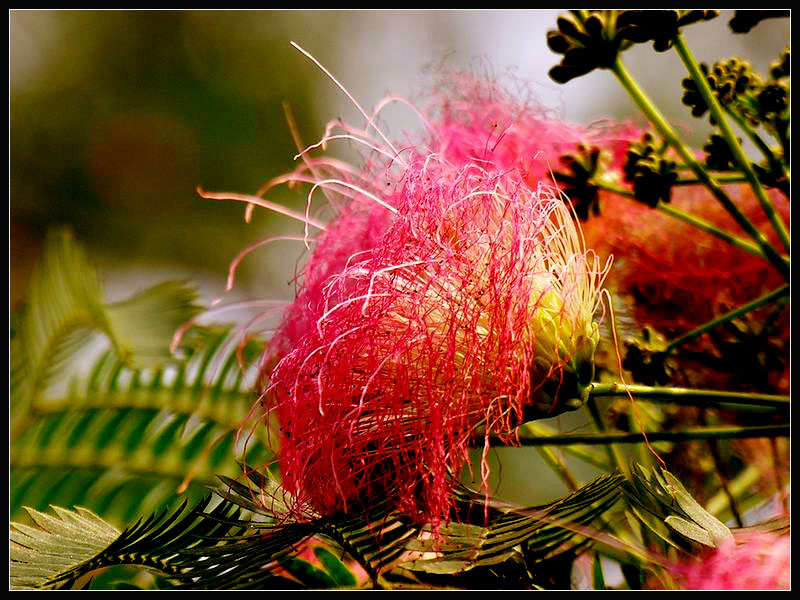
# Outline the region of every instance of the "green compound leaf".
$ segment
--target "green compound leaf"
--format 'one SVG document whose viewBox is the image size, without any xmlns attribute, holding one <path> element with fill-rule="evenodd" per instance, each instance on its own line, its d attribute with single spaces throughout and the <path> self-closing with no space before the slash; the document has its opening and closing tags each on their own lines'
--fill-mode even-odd
<svg viewBox="0 0 800 600">
<path fill-rule="evenodd" d="M 520 508 L 496 505 L 490 513 L 488 526 L 482 526 L 484 496 L 464 489 L 460 491 L 462 503 L 469 506 L 473 522 L 455 522 L 440 529 L 441 538 L 432 536 L 414 541 L 407 546 L 409 550 L 432 554 L 436 557 L 409 561 L 399 566 L 408 570 L 436 574 L 460 574 L 481 567 L 488 567 L 509 561 L 523 562 L 530 571 L 538 564 L 582 547 L 590 541 L 584 533 L 590 524 L 612 507 L 618 500 L 622 475 L 616 474 L 602 476 L 573 493 L 555 502 L 543 506 Z"/>
<path fill-rule="evenodd" d="M 39 569 L 39 579 L 28 581 L 29 588 L 74 587 L 97 569 L 127 564 L 162 574 L 162 586 L 192 589 L 337 588 L 358 586 L 358 579 L 345 561 L 356 560 L 376 586 L 471 588 L 480 585 L 539 587 L 538 580 L 545 581 L 557 562 L 563 568 L 607 526 L 597 522 L 619 500 L 622 475 L 605 475 L 554 503 L 539 507 L 520 508 L 489 500 L 487 525 L 484 495 L 462 488 L 455 494 L 459 520 L 440 528 L 438 537 L 430 525 L 420 526 L 395 513 L 387 503 L 376 506 L 367 514 L 320 517 L 308 511 L 300 520 L 284 510 L 295 502 L 268 473 L 248 472 L 244 481 L 224 477 L 216 497 L 209 497 L 190 509 L 186 501 L 177 510 L 161 512 L 133 524 L 115 537 L 111 532 L 102 539 L 108 544 L 98 550 L 98 543 L 71 557 L 58 557 L 60 548 L 49 548 L 57 558 L 34 552 L 11 568 L 21 578 L 20 568 Z M 38 529 L 21 527 L 34 538 Z"/>
<path fill-rule="evenodd" d="M 183 282 L 161 283 L 116 304 L 104 304 L 99 279 L 86 251 L 65 230 L 50 233 L 40 268 L 32 275 L 28 305 L 11 320 L 10 377 L 10 518 L 18 520 L 26 519 L 22 504 L 44 511 L 49 505 L 84 505 L 116 523 L 124 523 L 137 516 L 173 504 L 181 491 L 196 499 L 205 495 L 204 486 L 215 484 L 217 474 L 238 475 L 243 449 L 235 437 L 256 399 L 252 389 L 262 344 L 257 340 L 241 341 L 241 332 L 229 327 L 193 327 L 185 332 L 175 357 L 169 352 L 174 333 L 198 312 L 195 289 Z M 259 461 L 272 458 L 264 437 L 255 436 L 247 449 L 249 457 Z"/>
<path fill-rule="evenodd" d="M 14 522 L 10 523 L 10 589 L 31 589 L 51 587 L 48 583 L 52 578 L 89 560 L 118 538 L 120 532 L 87 509 L 77 508 L 74 512 L 53 506 L 54 516 L 31 509 L 26 509 L 37 527 L 32 527 Z"/>
<path fill-rule="evenodd" d="M 34 272 L 30 280 L 28 302 L 21 317 L 11 333 L 12 424 L 24 421 L 51 384 L 58 384 L 71 357 L 84 350 L 99 333 L 112 342 L 117 353 L 127 364 L 151 363 L 157 358 L 162 363 L 169 358 L 169 344 L 178 326 L 192 318 L 201 309 L 195 304 L 196 292 L 185 283 L 168 283 L 157 285 L 121 303 L 105 306 L 99 277 L 86 252 L 65 229 L 48 234 L 42 263 Z"/>
<path fill-rule="evenodd" d="M 185 323 L 200 311 L 195 290 L 186 283 L 171 281 L 156 285 L 145 290 L 122 302 L 111 304 L 106 307 L 107 317 L 110 323 L 118 352 L 123 361 L 132 366 L 142 366 L 164 364 L 172 359 L 169 349 L 175 332 Z"/>
<path fill-rule="evenodd" d="M 632 479 L 623 484 L 624 493 L 631 506 L 632 512 L 649 530 L 668 543 L 677 547 L 686 547 L 686 540 L 712 547 L 733 536 L 731 531 L 720 521 L 699 505 L 675 476 L 664 469 L 659 470 L 653 469 L 649 471 L 636 463 L 632 469 Z"/>
<path fill-rule="evenodd" d="M 254 368 L 261 344 L 254 341 L 242 348 L 227 328 L 199 328 L 188 331 L 183 348 L 185 362 L 175 365 L 136 369 L 128 367 L 113 350 L 101 354 L 85 373 L 76 374 L 60 392 L 38 402 L 38 412 L 14 433 L 10 450 L 12 518 L 20 518 L 19 509 L 24 502 L 42 510 L 50 504 L 66 505 L 83 504 L 120 523 L 173 502 L 178 492 L 186 488 L 196 500 L 205 495 L 204 487 L 215 483 L 217 474 L 238 475 L 244 450 L 236 441 L 237 430 L 245 422 L 255 400 L 251 385 L 254 372 L 242 371 L 238 358 Z M 254 435 L 247 447 L 248 460 L 265 461 L 273 457 L 265 436 Z"/>
<path fill-rule="evenodd" d="M 50 232 L 47 238 L 42 265 L 31 275 L 27 307 L 11 341 L 12 381 L 18 384 L 12 390 L 12 420 L 26 412 L 36 395 L 57 372 L 64 355 L 72 352 L 84 342 L 86 330 L 97 330 L 111 336 L 111 327 L 102 304 L 102 290 L 96 273 L 89 261 L 87 254 L 66 231 Z M 77 338 L 76 332 L 82 332 Z"/>
<path fill-rule="evenodd" d="M 316 550 L 324 569 L 296 556 L 314 539 L 331 526 L 329 520 L 319 518 L 297 522 L 283 514 L 279 516 L 256 501 L 253 494 L 259 491 L 224 477 L 220 497 L 208 496 L 190 509 L 186 501 L 175 510 L 158 512 L 146 519 L 140 519 L 121 533 L 108 526 L 102 536 L 71 526 L 69 532 L 52 518 L 33 513 L 38 527 L 12 524 L 12 544 L 23 546 L 24 554 L 16 553 L 10 569 L 21 587 L 38 588 L 71 587 L 98 569 L 122 565 L 131 565 L 160 573 L 172 587 L 195 589 L 329 588 L 353 585 L 356 579 L 332 552 Z M 45 538 L 44 530 L 70 536 L 71 545 L 62 544 L 60 539 L 47 539 L 35 546 L 27 540 Z M 354 528 L 345 521 L 337 526 L 349 538 L 359 535 L 364 538 L 363 527 Z M 378 542 L 372 541 L 372 549 L 379 553 Z M 364 539 L 359 542 L 363 551 L 368 546 Z M 88 544 L 83 539 L 86 535 L 94 539 Z M 104 523 L 96 518 L 96 529 Z M 59 515 L 68 513 L 60 509 L 55 509 Z M 22 543 L 16 541 L 23 533 Z"/>
</svg>

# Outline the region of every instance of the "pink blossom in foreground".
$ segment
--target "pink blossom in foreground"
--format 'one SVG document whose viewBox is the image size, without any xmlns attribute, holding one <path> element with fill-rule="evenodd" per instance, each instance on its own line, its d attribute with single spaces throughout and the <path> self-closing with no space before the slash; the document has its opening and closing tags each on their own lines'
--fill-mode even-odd
<svg viewBox="0 0 800 600">
<path fill-rule="evenodd" d="M 516 168 L 500 169 L 481 161 L 448 160 L 448 154 L 409 148 L 393 153 L 384 139 L 392 167 L 380 169 L 373 161 L 357 171 L 312 158 L 293 177 L 328 191 L 339 212 L 318 237 L 295 303 L 266 355 L 270 407 L 279 417 L 281 440 L 280 457 L 284 487 L 296 497 L 299 505 L 324 514 L 363 508 L 389 496 L 401 510 L 436 523 L 448 518 L 451 488 L 468 461 L 473 438 L 483 438 L 486 456 L 489 435 L 498 434 L 511 441 L 523 418 L 557 415 L 591 380 L 599 327 L 594 321 L 604 269 L 592 252 L 586 252 L 570 211 L 557 190 L 545 185 L 534 187 Z M 378 148 L 378 142 L 363 135 L 364 144 Z"/>
<path fill-rule="evenodd" d="M 706 552 L 690 561 L 673 568 L 673 573 L 683 589 L 700 590 L 790 590 L 791 576 L 791 540 L 790 535 L 760 531 L 742 530 L 736 532 L 733 538 L 725 541 L 716 549 Z"/>
<path fill-rule="evenodd" d="M 554 184 L 552 170 L 559 167 L 559 158 L 566 153 L 574 152 L 579 144 L 599 144 L 612 156 L 614 168 L 621 169 L 629 141 L 641 135 L 641 130 L 628 125 L 606 123 L 589 128 L 573 125 L 556 118 L 536 102 L 521 100 L 511 95 L 495 82 L 481 79 L 467 73 L 450 72 L 443 74 L 435 94 L 429 117 L 418 113 L 427 130 L 422 142 L 412 144 L 414 152 L 457 169 L 469 166 L 491 173 L 505 173 L 526 183 L 533 191 L 541 184 Z M 358 169 L 327 157 L 308 159 L 293 173 L 277 179 L 264 189 L 280 183 L 327 183 L 316 189 L 314 202 L 324 193 L 336 216 L 329 225 L 335 230 L 316 235 L 314 248 L 301 275 L 302 284 L 297 288 L 297 299 L 289 309 L 282 331 L 273 341 L 272 354 L 281 355 L 280 348 L 292 347 L 305 330 L 313 327 L 313 305 L 328 277 L 340 271 L 351 256 L 374 247 L 394 217 L 389 211 L 333 181 L 385 194 L 401 178 L 398 167 L 408 149 L 403 146 L 391 147 L 368 131 L 355 129 L 336 119 L 329 124 L 324 141 L 330 145 L 343 136 L 364 141 L 388 155 L 375 152 Z M 378 105 L 383 108 L 392 103 L 409 104 L 403 98 L 389 97 Z M 397 156 L 391 168 L 379 166 L 380 159 L 390 159 L 395 152 Z"/>
</svg>

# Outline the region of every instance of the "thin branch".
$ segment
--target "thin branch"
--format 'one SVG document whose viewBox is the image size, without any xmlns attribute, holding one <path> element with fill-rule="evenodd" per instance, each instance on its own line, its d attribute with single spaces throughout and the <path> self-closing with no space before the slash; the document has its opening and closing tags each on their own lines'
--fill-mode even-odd
<svg viewBox="0 0 800 600">
<path fill-rule="evenodd" d="M 646 432 L 647 440 L 651 442 L 667 441 L 672 442 L 682 442 L 711 439 L 734 439 L 790 437 L 790 425 L 771 425 L 766 426 L 740 427 L 736 426 L 699 428 L 689 428 L 679 431 L 654 431 Z M 588 433 L 564 434 L 546 437 L 519 436 L 520 446 L 557 445 L 586 444 L 600 445 L 617 444 L 636 444 L 645 442 L 645 433 Z M 491 436 L 490 441 L 497 444 L 501 443 L 500 437 Z"/>
<path fill-rule="evenodd" d="M 654 387 L 632 384 L 610 383 L 611 384 L 593 383 L 589 393 L 590 397 L 619 397 L 631 394 L 640 399 L 651 401 L 672 402 L 676 403 L 703 406 L 758 407 L 764 409 L 774 409 L 788 412 L 790 405 L 790 397 L 786 396 L 762 394 L 673 387 Z"/>
<path fill-rule="evenodd" d="M 674 47 L 697 86 L 698 90 L 708 105 L 709 109 L 733 154 L 735 158 L 743 170 L 766 215 L 769 219 L 785 248 L 786 252 L 790 252 L 790 238 L 785 225 L 766 194 L 753 169 L 750 161 L 745 154 L 726 118 L 724 113 L 710 88 L 706 77 L 701 71 L 699 66 L 680 32 L 674 39 Z"/>
<path fill-rule="evenodd" d="M 622 85 L 645 115 L 658 131 L 660 135 L 672 145 L 684 161 L 691 167 L 695 174 L 737 222 L 755 241 L 768 259 L 784 277 L 789 278 L 790 268 L 780 254 L 769 242 L 764 234 L 758 230 L 748 218 L 740 211 L 718 183 L 713 179 L 682 142 L 671 126 L 634 80 L 620 59 L 616 60 L 613 71 Z"/>
<path fill-rule="evenodd" d="M 679 346 L 688 342 L 719 325 L 732 320 L 773 301 L 789 295 L 791 287 L 787 284 L 754 300 L 700 326 L 671 342 L 666 349 L 666 353 L 668 354 L 675 350 Z"/>
</svg>

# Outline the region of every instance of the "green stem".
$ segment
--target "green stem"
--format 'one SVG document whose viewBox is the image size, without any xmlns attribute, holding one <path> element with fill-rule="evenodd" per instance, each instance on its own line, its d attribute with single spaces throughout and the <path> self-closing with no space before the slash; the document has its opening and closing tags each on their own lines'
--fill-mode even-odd
<svg viewBox="0 0 800 600">
<path fill-rule="evenodd" d="M 35 403 L 24 421 L 21 421 L 19 433 L 42 417 L 69 414 L 93 409 L 136 410 L 159 410 L 168 409 L 175 414 L 214 423 L 227 430 L 238 431 L 251 409 L 252 393 L 246 390 L 236 389 L 219 390 L 213 398 L 214 390 L 198 391 L 198 385 L 179 389 L 164 387 L 138 387 L 126 389 L 110 389 L 106 390 L 90 389 L 74 391 L 69 394 Z M 267 438 L 259 434 L 259 438 L 266 442 Z"/>
<path fill-rule="evenodd" d="M 786 252 L 790 252 L 790 239 L 787 229 L 757 178 L 750 161 L 739 143 L 707 81 L 680 32 L 674 39 L 674 46 L 701 94 L 709 107 L 710 111 L 727 142 L 734 156 L 744 172 L 765 213 L 768 217 L 785 248 Z"/>
<path fill-rule="evenodd" d="M 767 239 L 737 207 L 720 186 L 694 157 L 678 137 L 673 129 L 646 95 L 637 84 L 618 57 L 612 69 L 618 79 L 640 109 L 663 137 L 672 145 L 681 157 L 692 169 L 697 177 L 711 192 L 737 222 L 755 241 L 762 250 L 765 256 L 778 270 L 784 277 L 789 278 L 790 270 L 789 266 Z"/>
<path fill-rule="evenodd" d="M 737 175 L 728 174 L 730 175 L 719 175 L 714 178 L 719 184 L 742 183 L 748 182 L 745 176 Z M 695 179 L 679 179 L 672 185 L 678 186 L 691 185 L 695 185 L 703 183 L 699 179 L 693 178 Z"/>
<path fill-rule="evenodd" d="M 730 509 L 738 527 L 743 527 L 744 525 L 735 497 L 730 488 L 730 482 L 728 472 L 725 464 L 720 453 L 719 440 L 711 439 L 707 439 L 706 444 L 712 457 L 717 475 L 719 479 L 721 488 L 728 499 Z M 706 408 L 701 408 L 698 412 L 698 420 L 702 426 L 708 426 Z"/>
<path fill-rule="evenodd" d="M 775 480 L 776 490 L 780 497 L 785 510 L 788 510 L 787 499 L 780 471 L 781 467 L 781 463 L 777 443 L 775 439 L 771 439 L 770 443 L 772 455 L 772 469 Z"/>
<path fill-rule="evenodd" d="M 747 240 L 745 240 L 721 229 L 715 225 L 699 217 L 692 215 L 661 201 L 655 208 L 661 212 L 708 233 L 740 249 L 753 255 L 765 258 L 765 254 L 759 246 Z M 598 184 L 598 188 L 620 195 L 633 198 L 633 193 L 622 188 L 606 184 Z"/>
<path fill-rule="evenodd" d="M 98 479 L 102 473 L 112 470 L 126 475 L 147 478 L 175 480 L 177 486 L 185 479 L 191 463 L 181 462 L 177 460 L 165 460 L 165 457 L 148 457 L 144 458 L 140 455 L 122 458 L 110 452 L 104 454 L 100 452 L 65 452 L 63 448 L 13 450 L 9 457 L 10 468 L 39 470 L 48 469 L 57 469 L 67 473 L 72 470 L 87 471 L 98 471 Z M 215 467 L 201 463 L 204 468 L 195 472 L 192 482 L 203 487 L 214 485 L 218 475 L 227 475 L 234 477 L 240 474 L 237 464 L 232 461 L 230 465 L 226 464 Z"/>
<path fill-rule="evenodd" d="M 757 466 L 751 464 L 746 466 L 733 480 L 729 482 L 729 491 L 735 497 L 743 495 L 756 484 L 763 475 Z M 728 496 L 724 491 L 720 490 L 707 502 L 705 507 L 709 512 L 718 517 L 722 516 L 724 511 L 730 507 L 730 500 Z"/>
<path fill-rule="evenodd" d="M 782 122 L 780 127 L 776 127 L 776 133 L 779 140 L 784 157 L 788 157 L 789 155 L 790 144 L 788 126 L 788 122 Z M 787 170 L 787 180 L 791 179 L 790 178 L 790 174 Z"/>
<path fill-rule="evenodd" d="M 577 490 L 579 486 L 577 481 L 561 459 L 551 448 L 542 446 L 534 448 L 548 465 L 554 473 L 558 476 L 571 492 Z"/>
<path fill-rule="evenodd" d="M 650 401 L 659 401 L 704 406 L 715 405 L 747 406 L 783 410 L 788 411 L 790 406 L 790 397 L 786 396 L 710 390 L 674 387 L 654 387 L 632 384 L 608 383 L 593 383 L 589 391 L 590 398 L 599 397 L 617 397 L 626 396 L 630 394 L 640 399 Z"/>
<path fill-rule="evenodd" d="M 711 223 L 660 201 L 658 202 L 657 209 L 695 227 L 729 243 L 742 250 L 751 254 L 761 257 L 765 257 L 764 253 L 759 246 L 720 229 Z"/>
<path fill-rule="evenodd" d="M 711 173 L 715 181 L 722 184 L 741 183 L 748 183 L 747 178 L 739 171 L 734 169 L 723 171 L 708 169 L 706 170 Z M 673 185 L 703 184 L 703 182 L 696 178 L 692 179 L 684 178 L 676 181 Z M 692 166 L 681 163 L 675 163 L 674 167 L 676 171 L 689 171 L 693 170 Z"/>
<path fill-rule="evenodd" d="M 587 448 L 568 446 L 563 449 L 565 453 L 603 471 L 609 471 L 613 469 L 613 461 L 610 465 L 595 448 Z M 530 437 L 545 437 L 559 434 L 558 430 L 540 421 L 530 421 L 522 425 L 519 432 Z"/>
<path fill-rule="evenodd" d="M 730 489 L 729 481 L 722 458 L 719 451 L 718 440 L 714 439 L 708 439 L 706 441 L 714 462 L 717 475 L 720 481 L 721 488 L 728 498 L 729 502 L 729 507 L 738 528 L 744 527 L 744 523 L 735 498 Z"/>
<path fill-rule="evenodd" d="M 616 465 L 622 474 L 628 479 L 630 479 L 630 472 L 628 462 L 623 456 L 618 446 L 611 441 L 606 447 L 610 462 Z M 590 396 L 585 405 L 589 412 L 596 428 L 601 433 L 598 435 L 606 435 L 606 427 L 599 410 L 595 398 Z M 523 437 L 520 435 L 520 442 L 524 445 Z"/>
<path fill-rule="evenodd" d="M 735 439 L 785 437 L 790 437 L 790 425 L 770 425 L 746 427 L 732 426 L 700 428 L 689 428 L 679 431 L 654 431 L 646 432 L 647 441 L 652 442 L 668 441 L 673 442 L 682 442 L 711 439 Z M 586 444 L 600 445 L 631 444 L 645 443 L 645 433 L 613 433 L 603 432 L 601 433 L 565 434 L 549 437 L 538 437 L 520 436 L 519 440 L 520 446 L 557 445 Z M 491 437 L 490 442 L 499 443 L 500 439 Z"/>
<path fill-rule="evenodd" d="M 727 313 L 698 327 L 682 336 L 672 341 L 665 350 L 667 354 L 671 353 L 678 347 L 698 337 L 704 333 L 723 323 L 730 321 L 760 307 L 784 296 L 788 296 L 790 291 L 790 286 L 787 284 Z"/>
<path fill-rule="evenodd" d="M 748 137 L 761 152 L 773 169 L 780 171 L 784 171 L 784 165 L 777 159 L 772 151 L 763 139 L 750 127 L 749 123 L 727 107 L 723 107 L 725 111 L 736 123 L 739 127 Z"/>
</svg>

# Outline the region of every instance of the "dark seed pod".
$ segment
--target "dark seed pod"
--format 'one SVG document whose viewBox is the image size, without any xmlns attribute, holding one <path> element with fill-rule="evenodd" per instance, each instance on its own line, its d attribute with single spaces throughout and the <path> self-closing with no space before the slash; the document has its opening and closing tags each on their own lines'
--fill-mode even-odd
<svg viewBox="0 0 800 600">
<path fill-rule="evenodd" d="M 735 33 L 747 33 L 760 22 L 769 18 L 790 17 L 791 12 L 788 10 L 736 10 L 734 16 L 729 23 L 731 30 Z"/>
<path fill-rule="evenodd" d="M 654 49 L 659 52 L 665 51 L 672 47 L 674 40 L 680 32 L 682 27 L 698 22 L 710 20 L 719 15 L 718 11 L 712 10 L 625 10 L 619 15 L 618 24 L 621 37 L 637 43 L 645 43 L 652 40 Z"/>
<path fill-rule="evenodd" d="M 716 134 L 712 134 L 704 147 L 704 149 L 707 154 L 706 161 L 706 165 L 709 169 L 717 171 L 729 171 L 737 168 L 737 162 L 726 140 L 720 135 Z"/>
<path fill-rule="evenodd" d="M 618 35 L 617 22 L 618 11 L 592 11 L 587 14 L 585 11 L 573 11 L 568 15 L 559 17 L 556 22 L 558 29 L 547 32 L 547 43 L 552 52 L 564 55 L 560 63 L 549 71 L 550 78 L 559 83 L 565 83 L 598 68 L 612 68 L 620 52 L 630 47 L 631 42 Z"/>
</svg>

